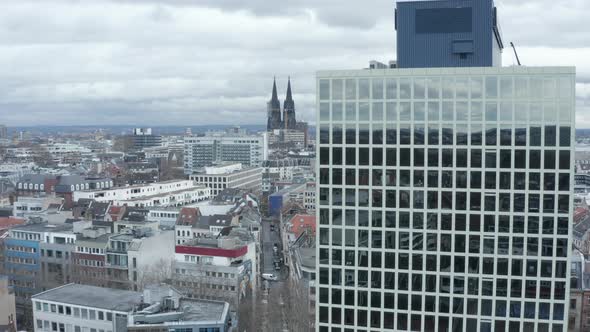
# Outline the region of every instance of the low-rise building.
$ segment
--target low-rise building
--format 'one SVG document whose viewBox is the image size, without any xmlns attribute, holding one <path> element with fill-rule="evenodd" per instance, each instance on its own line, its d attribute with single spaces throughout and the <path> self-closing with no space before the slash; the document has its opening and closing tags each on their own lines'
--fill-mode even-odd
<svg viewBox="0 0 590 332">
<path fill-rule="evenodd" d="M 227 188 L 243 189 L 250 190 L 254 192 L 260 192 L 262 185 L 262 168 L 258 167 L 253 167 L 243 168 L 241 163 L 227 163 L 229 164 L 207 167 L 190 175 L 190 179 L 194 180 L 197 183 L 205 185 L 211 189 L 213 196 L 217 196 L 221 192 Z"/>
<path fill-rule="evenodd" d="M 203 216 L 198 208 L 183 208 L 180 213 L 177 220 L 175 230 L 176 231 L 175 240 L 176 244 L 183 244 L 189 242 L 193 239 L 210 236 L 218 236 L 224 228 L 232 226 L 232 216 L 227 214 L 219 215 Z"/>
<path fill-rule="evenodd" d="M 227 332 L 231 330 L 232 322 L 229 309 L 229 305 L 227 302 L 191 299 L 182 297 L 179 291 L 171 287 L 156 286 L 146 288 L 143 292 L 143 296 L 145 304 L 138 308 L 138 311 L 132 313 L 128 317 L 127 331 L 132 332 L 165 331 L 180 331 Z"/>
<path fill-rule="evenodd" d="M 54 206 L 56 205 L 61 206 L 63 200 L 60 198 L 49 196 L 39 196 L 33 197 L 23 196 L 25 197 L 20 197 L 14 202 L 13 207 L 13 216 L 20 218 L 27 218 L 36 216 L 40 216 L 47 212 L 52 205 Z"/>
<path fill-rule="evenodd" d="M 55 285 L 70 282 L 71 253 L 76 241 L 76 236 L 72 231 L 72 225 L 67 224 L 58 226 L 45 223 L 32 224 L 14 227 L 9 230 L 8 235 L 4 240 L 5 271 L 8 276 L 10 285 L 14 290 L 16 298 L 17 312 L 19 316 L 23 315 L 32 295 L 45 288 L 55 287 Z"/>
<path fill-rule="evenodd" d="M 89 229 L 84 231 L 78 235 L 75 248 L 72 254 L 72 280 L 73 282 L 104 287 L 108 287 L 106 267 L 106 253 L 109 242 L 109 238 L 112 234 L 107 233 L 103 227 L 96 229 Z"/>
<path fill-rule="evenodd" d="M 64 175 L 42 174 L 28 174 L 19 179 L 16 185 L 17 192 L 19 196 L 34 196 L 42 194 L 55 194 L 56 196 L 64 198 L 67 206 L 71 206 L 76 199 L 72 197 L 74 192 L 86 190 L 104 190 L 113 187 L 113 183 L 112 179 L 106 178 L 101 178 L 85 177 L 78 175 Z"/>
<path fill-rule="evenodd" d="M 230 331 L 232 321 L 229 310 L 229 304 L 224 302 L 204 301 L 184 298 L 180 292 L 174 288 L 166 285 L 156 285 L 148 287 L 142 292 L 131 291 L 76 284 L 68 284 L 34 295 L 33 300 L 33 315 L 35 324 L 34 331 L 60 331 L 69 332 L 96 331 L 112 332 L 185 331 L 213 331 L 226 332 Z"/>
<path fill-rule="evenodd" d="M 34 331 L 62 331 L 67 332 L 98 331 L 112 332 L 125 331 L 129 314 L 142 303 L 142 294 L 138 292 L 115 289 L 103 288 L 94 286 L 77 284 L 67 284 L 32 296 L 34 321 L 35 326 Z"/>
<path fill-rule="evenodd" d="M 296 214 L 289 219 L 284 225 L 284 231 L 282 234 L 283 248 L 287 248 L 288 255 L 285 262 L 289 267 L 291 285 L 296 285 L 293 295 L 303 297 L 306 301 L 298 302 L 302 299 L 294 299 L 303 307 L 299 310 L 306 310 L 310 325 L 308 326 L 309 330 L 314 330 L 316 298 L 316 248 L 315 243 L 316 223 L 316 219 L 315 215 L 306 215 Z"/>
<path fill-rule="evenodd" d="M 0 331 L 4 331 L 9 332 L 16 331 L 16 315 L 15 298 L 14 294 L 12 290 L 9 286 L 9 282 L 8 277 L 0 275 Z"/>
<path fill-rule="evenodd" d="M 124 205 L 138 207 L 153 207 L 180 206 L 200 202 L 211 198 L 211 190 L 203 185 L 197 185 L 191 180 L 174 180 L 162 182 L 103 190 L 87 190 L 74 192 L 74 200 L 77 201 L 81 199 L 90 199 L 102 202 L 112 202 L 116 205 Z"/>
<path fill-rule="evenodd" d="M 228 235 L 217 237 L 207 237 L 197 238 L 176 246 L 172 277 L 173 285 L 193 298 L 228 301 L 235 311 L 241 299 L 250 296 L 252 291 L 256 286 L 257 264 L 256 244 L 250 232 L 243 230 L 235 230 Z"/>
<path fill-rule="evenodd" d="M 164 281 L 170 279 L 172 271 L 172 266 L 175 249 L 174 240 L 174 231 L 162 231 L 149 236 L 133 240 L 127 249 L 128 271 L 128 276 L 132 290 L 142 290 L 147 285 Z"/>
<path fill-rule="evenodd" d="M 570 256 L 571 266 L 570 302 L 568 318 L 569 322 L 568 327 L 568 331 L 573 332 L 579 332 L 590 331 L 590 262 L 586 260 L 585 256 L 577 249 L 573 249 Z"/>
</svg>

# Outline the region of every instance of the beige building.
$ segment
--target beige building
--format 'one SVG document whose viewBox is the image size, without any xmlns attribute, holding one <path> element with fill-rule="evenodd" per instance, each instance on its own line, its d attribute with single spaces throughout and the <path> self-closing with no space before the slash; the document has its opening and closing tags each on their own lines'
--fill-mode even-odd
<svg viewBox="0 0 590 332">
<path fill-rule="evenodd" d="M 8 287 L 8 278 L 4 276 L 0 276 L 0 331 L 16 331 L 16 316 L 15 297 L 12 291 Z"/>
<path fill-rule="evenodd" d="M 579 332 L 590 331 L 590 290 L 572 289 L 570 295 L 569 320 L 569 324 L 568 332 Z"/>
</svg>

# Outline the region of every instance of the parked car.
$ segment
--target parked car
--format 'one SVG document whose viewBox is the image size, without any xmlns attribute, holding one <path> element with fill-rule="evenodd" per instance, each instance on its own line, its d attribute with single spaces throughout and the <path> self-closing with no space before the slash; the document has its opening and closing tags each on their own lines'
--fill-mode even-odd
<svg viewBox="0 0 590 332">
<path fill-rule="evenodd" d="M 273 274 L 269 273 L 264 273 L 266 274 L 262 274 L 262 278 L 269 281 L 274 281 L 278 280 L 277 276 Z"/>
</svg>

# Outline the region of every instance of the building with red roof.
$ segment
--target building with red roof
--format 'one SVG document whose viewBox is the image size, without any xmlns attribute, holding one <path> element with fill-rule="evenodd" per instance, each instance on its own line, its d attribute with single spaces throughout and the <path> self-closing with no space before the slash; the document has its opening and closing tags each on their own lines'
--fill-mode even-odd
<svg viewBox="0 0 590 332">
<path fill-rule="evenodd" d="M 315 235 L 316 229 L 316 216 L 312 215 L 296 214 L 291 219 L 289 222 L 291 225 L 289 230 L 297 236 L 295 237 L 299 237 L 304 230 L 310 229 Z"/>
</svg>

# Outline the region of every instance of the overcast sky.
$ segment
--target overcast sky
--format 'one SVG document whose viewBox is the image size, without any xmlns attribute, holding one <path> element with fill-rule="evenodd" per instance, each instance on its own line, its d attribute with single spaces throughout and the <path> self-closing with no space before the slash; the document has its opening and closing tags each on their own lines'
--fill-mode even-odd
<svg viewBox="0 0 590 332">
<path fill-rule="evenodd" d="M 293 0 L 279 1 L 257 0 L 0 0 L 0 123 L 11 125 L 74 125 L 78 124 L 179 125 L 224 124 L 264 124 L 273 75 L 277 77 L 280 99 L 284 99 L 287 77 L 291 75 L 298 119 L 314 121 L 315 71 L 322 69 L 355 69 L 366 67 L 370 59 L 386 61 L 395 58 L 395 33 L 393 23 L 394 0 Z M 577 128 L 590 128 L 590 27 L 588 20 L 590 0 L 497 0 L 505 42 L 514 41 L 525 65 L 576 65 L 578 74 Z M 504 50 L 504 65 L 511 65 L 515 62 L 511 49 Z"/>
</svg>

